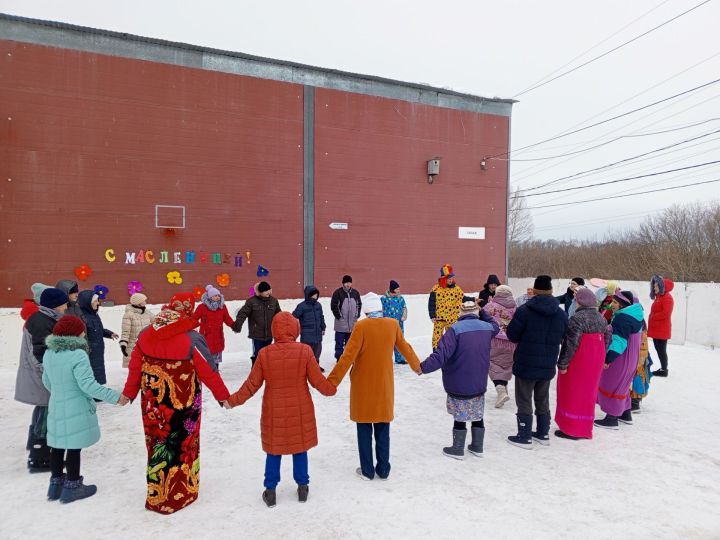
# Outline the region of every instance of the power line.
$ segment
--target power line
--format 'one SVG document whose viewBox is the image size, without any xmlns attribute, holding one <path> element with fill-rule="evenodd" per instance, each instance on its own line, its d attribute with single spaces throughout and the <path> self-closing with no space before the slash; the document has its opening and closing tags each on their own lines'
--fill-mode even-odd
<svg viewBox="0 0 720 540">
<path fill-rule="evenodd" d="M 664 1 L 631 21 L 616 31 L 612 34 L 576 56 L 550 73 L 546 75 L 530 85 L 526 90 L 535 85 L 544 81 L 544 80 L 565 68 L 580 58 L 584 56 L 589 52 L 595 49 L 638 21 L 645 17 L 668 2 L 670 0 L 664 0 Z"/>
<path fill-rule="evenodd" d="M 550 141 L 566 137 L 585 130 L 593 128 L 640 111 L 660 104 L 718 83 L 720 79 L 716 79 L 703 84 L 640 107 L 615 116 L 595 123 L 582 128 L 577 129 L 522 147 L 505 152 L 485 157 L 486 160 L 494 159 L 499 157 L 508 155 L 515 151 L 523 150 L 532 147 L 538 146 Z"/>
<path fill-rule="evenodd" d="M 576 201 L 531 207 L 527 207 L 528 210 L 571 205 L 602 201 L 639 195 L 658 192 L 678 189 L 711 183 L 720 182 L 720 178 L 717 179 L 705 181 L 658 189 L 645 191 L 622 195 L 613 196 Z"/>
<path fill-rule="evenodd" d="M 704 1 L 687 10 L 639 35 L 634 37 L 627 41 L 579 65 L 556 76 L 546 81 L 531 87 L 513 96 L 513 99 L 550 83 L 600 59 L 659 29 L 689 13 L 710 2 L 712 0 L 704 0 Z"/>
<path fill-rule="evenodd" d="M 640 154 L 633 156 L 608 164 L 576 173 L 547 182 L 547 183 L 523 190 L 518 190 L 521 192 L 527 192 L 536 190 L 566 180 L 578 177 L 613 167 L 623 163 L 625 163 L 659 152 L 666 150 L 697 140 L 713 135 L 720 132 L 720 129 L 698 136 L 680 141 L 675 143 Z"/>
</svg>

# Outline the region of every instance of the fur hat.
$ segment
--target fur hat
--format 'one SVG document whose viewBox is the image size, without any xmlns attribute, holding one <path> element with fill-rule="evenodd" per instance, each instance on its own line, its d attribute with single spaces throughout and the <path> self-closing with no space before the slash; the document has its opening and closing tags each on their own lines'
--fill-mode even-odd
<svg viewBox="0 0 720 540">
<path fill-rule="evenodd" d="M 501 297 L 513 297 L 513 293 L 512 288 L 506 285 L 501 285 L 496 288 L 495 292 L 495 296 L 496 298 Z"/>
<path fill-rule="evenodd" d="M 51 287 L 42 283 L 34 283 L 31 287 L 34 302 L 39 305 L 41 300 L 41 296 L 42 292 Z"/>
<path fill-rule="evenodd" d="M 59 319 L 53 327 L 52 334 L 58 336 L 79 336 L 86 331 L 86 327 L 83 321 L 78 317 L 70 315 L 65 315 Z"/>
<path fill-rule="evenodd" d="M 382 303 L 380 298 L 377 294 L 373 292 L 369 292 L 361 298 L 362 304 L 362 309 L 365 314 L 376 312 L 383 312 Z"/>
<path fill-rule="evenodd" d="M 478 313 L 480 309 L 478 305 L 475 300 L 466 300 L 461 304 L 460 309 L 460 315 L 467 315 L 473 313 Z"/>
<path fill-rule="evenodd" d="M 393 280 L 390 280 L 388 291 L 392 292 L 398 289 L 400 286 L 397 281 Z"/>
<path fill-rule="evenodd" d="M 540 275 L 536 277 L 534 282 L 533 289 L 537 291 L 552 291 L 553 287 L 552 286 L 552 280 L 551 276 L 547 275 Z"/>
<path fill-rule="evenodd" d="M 137 306 L 141 306 L 142 304 L 146 303 L 147 299 L 146 295 L 145 295 L 141 293 L 134 293 L 134 294 L 130 296 L 130 304 Z"/>
<path fill-rule="evenodd" d="M 206 289 L 207 297 L 210 298 L 217 295 L 218 296 L 222 296 L 220 291 L 215 287 L 211 284 L 207 285 L 205 289 Z"/>
<path fill-rule="evenodd" d="M 40 301 L 40 305 L 50 309 L 54 309 L 64 304 L 68 303 L 69 299 L 67 294 L 59 289 L 51 287 L 49 287 L 41 293 Z"/>
<path fill-rule="evenodd" d="M 634 302 L 634 297 L 631 291 L 625 291 L 619 290 L 613 295 L 613 299 L 617 301 L 623 308 L 632 305 Z"/>
<path fill-rule="evenodd" d="M 589 308 L 593 308 L 597 307 L 597 301 L 594 293 L 589 289 L 585 287 L 582 287 L 577 289 L 575 296 L 576 302 L 578 307 Z"/>
<path fill-rule="evenodd" d="M 257 292 L 259 293 L 263 293 L 271 290 L 271 286 L 268 282 L 264 281 L 260 281 L 262 282 L 259 282 L 256 288 Z"/>
<path fill-rule="evenodd" d="M 353 283 L 353 280 L 351 276 L 349 275 L 344 275 L 341 282 L 343 285 L 347 283 Z"/>
</svg>

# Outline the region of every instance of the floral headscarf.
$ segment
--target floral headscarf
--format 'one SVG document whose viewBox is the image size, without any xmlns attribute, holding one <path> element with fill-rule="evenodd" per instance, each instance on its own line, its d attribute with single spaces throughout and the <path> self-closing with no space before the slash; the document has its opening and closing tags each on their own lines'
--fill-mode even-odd
<svg viewBox="0 0 720 540">
<path fill-rule="evenodd" d="M 190 293 L 177 293 L 171 299 L 161 310 L 152 322 L 152 326 L 155 331 L 160 334 L 167 334 L 167 337 L 188 331 L 198 325 L 192 318 L 195 304 L 194 294 Z"/>
</svg>

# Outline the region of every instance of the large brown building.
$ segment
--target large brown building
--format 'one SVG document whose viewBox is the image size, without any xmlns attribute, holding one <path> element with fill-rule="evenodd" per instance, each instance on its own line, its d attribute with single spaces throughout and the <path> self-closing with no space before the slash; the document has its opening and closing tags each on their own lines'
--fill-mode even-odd
<svg viewBox="0 0 720 540">
<path fill-rule="evenodd" d="M 0 306 L 17 306 L 35 281 L 51 284 L 80 273 L 83 289 L 105 284 L 110 301 L 126 303 L 129 282 L 141 282 L 151 301 L 161 302 L 173 292 L 229 279 L 224 291 L 228 299 L 244 298 L 257 278 L 258 265 L 267 269 L 277 297 L 300 297 L 303 284 L 313 283 L 328 295 L 347 272 L 361 291 L 384 291 L 390 278 L 399 281 L 404 293 L 427 292 L 444 263 L 452 264 L 464 288 L 477 290 L 488 273 L 506 273 L 507 161 L 483 159 L 509 151 L 511 100 L 487 99 L 443 89 L 64 24 L 0 15 L 0 243 Z"/>
</svg>

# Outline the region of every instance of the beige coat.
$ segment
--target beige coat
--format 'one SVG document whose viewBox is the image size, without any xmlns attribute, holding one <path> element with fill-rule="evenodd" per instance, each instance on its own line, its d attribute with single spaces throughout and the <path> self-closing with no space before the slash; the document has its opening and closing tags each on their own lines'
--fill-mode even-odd
<svg viewBox="0 0 720 540">
<path fill-rule="evenodd" d="M 155 314 L 146 308 L 144 312 L 130 304 L 128 304 L 122 320 L 122 331 L 120 341 L 120 345 L 127 344 L 127 352 L 128 356 L 123 357 L 123 367 L 127 368 L 131 355 L 139 334 L 142 330 L 152 322 Z"/>
</svg>

